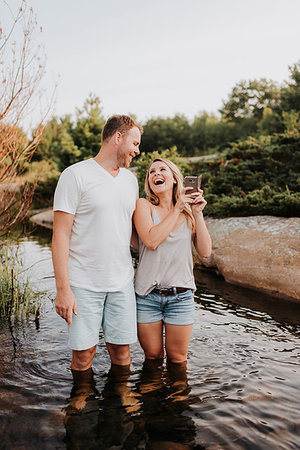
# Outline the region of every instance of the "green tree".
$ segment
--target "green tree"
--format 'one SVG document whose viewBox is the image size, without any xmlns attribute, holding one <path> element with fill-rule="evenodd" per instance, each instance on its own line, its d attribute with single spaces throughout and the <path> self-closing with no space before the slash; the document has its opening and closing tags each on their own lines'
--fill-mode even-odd
<svg viewBox="0 0 300 450">
<path fill-rule="evenodd" d="M 223 101 L 223 107 L 219 110 L 223 118 L 230 121 L 235 121 L 237 122 L 249 118 L 254 118 L 258 121 L 262 119 L 264 108 L 273 108 L 279 104 L 280 96 L 280 89 L 276 83 L 263 78 L 259 80 L 243 80 L 235 85 L 232 90 L 227 101 Z"/>
<path fill-rule="evenodd" d="M 100 99 L 91 93 L 85 101 L 82 109 L 77 108 L 75 124 L 73 123 L 70 115 L 66 115 L 59 119 L 54 118 L 47 124 L 44 135 L 37 149 L 35 160 L 51 159 L 56 163 L 60 171 L 68 166 L 81 160 L 95 156 L 99 151 L 101 144 L 101 133 L 105 122 L 100 105 Z"/>
<path fill-rule="evenodd" d="M 102 114 L 102 109 L 100 106 L 100 100 L 98 97 L 91 93 L 85 101 L 82 109 L 77 108 L 76 113 L 76 121 L 74 126 L 71 130 L 71 135 L 75 146 L 79 149 L 80 155 L 80 159 L 86 159 L 95 156 L 99 151 L 101 144 L 101 137 L 102 129 L 105 123 L 104 117 Z"/>
<path fill-rule="evenodd" d="M 296 111 L 300 111 L 300 60 L 299 62 L 289 67 L 290 73 L 290 80 L 287 85 L 282 88 L 280 94 L 280 103 L 279 107 L 280 111 L 287 111 L 287 112 L 292 110 Z"/>
<path fill-rule="evenodd" d="M 191 136 L 191 126 L 187 118 L 183 115 L 178 114 L 171 118 L 164 118 L 160 117 L 149 119 L 143 127 L 144 131 L 141 144 L 141 151 L 147 153 L 153 152 L 155 150 L 163 151 L 162 150 L 176 146 L 180 155 L 189 155 L 193 154 L 193 146 Z"/>
<path fill-rule="evenodd" d="M 74 143 L 72 136 L 72 129 L 73 125 L 71 121 L 71 116 L 67 115 L 60 119 L 54 118 L 46 124 L 44 133 L 34 156 L 34 160 L 39 161 L 45 160 L 55 162 L 61 172 L 66 167 L 76 162 L 81 159 L 81 153 L 77 146 Z"/>
</svg>

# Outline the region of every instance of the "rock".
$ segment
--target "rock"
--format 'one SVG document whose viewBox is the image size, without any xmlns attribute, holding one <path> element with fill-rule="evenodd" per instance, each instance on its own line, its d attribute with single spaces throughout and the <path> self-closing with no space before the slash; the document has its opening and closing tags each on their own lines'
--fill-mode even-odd
<svg viewBox="0 0 300 450">
<path fill-rule="evenodd" d="M 45 210 L 37 214 L 33 215 L 30 219 L 33 223 L 52 229 L 53 227 L 53 210 L 51 209 L 47 210 Z"/>
<path fill-rule="evenodd" d="M 269 216 L 253 216 L 222 219 L 206 218 L 206 223 L 213 242 L 213 248 L 212 255 L 208 258 L 201 258 L 196 255 L 196 263 L 208 267 L 217 269 L 226 280 L 231 283 L 264 291 L 273 295 L 300 301 L 300 218 L 285 218 Z"/>
</svg>

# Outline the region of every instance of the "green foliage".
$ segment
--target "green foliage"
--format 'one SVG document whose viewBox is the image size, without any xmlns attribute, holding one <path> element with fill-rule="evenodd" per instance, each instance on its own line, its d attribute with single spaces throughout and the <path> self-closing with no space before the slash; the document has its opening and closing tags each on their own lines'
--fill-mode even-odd
<svg viewBox="0 0 300 450">
<path fill-rule="evenodd" d="M 228 100 L 223 103 L 223 107 L 220 111 L 224 119 L 231 121 L 240 121 L 241 119 L 252 118 L 259 120 L 262 118 L 263 112 L 266 107 L 271 108 L 279 102 L 280 94 L 280 88 L 273 82 L 262 78 L 259 80 L 251 80 L 247 81 L 243 80 L 235 85 L 232 90 Z"/>
<path fill-rule="evenodd" d="M 171 160 L 181 171 L 183 175 L 188 174 L 189 170 L 189 166 L 185 159 L 181 157 L 178 152 L 176 147 L 171 147 L 173 148 L 161 151 L 155 151 L 151 153 L 146 153 L 142 154 L 137 163 L 136 173 L 139 185 L 140 196 L 143 196 L 145 194 L 144 189 L 145 180 L 148 168 L 153 160 L 157 158 L 163 158 Z"/>
<path fill-rule="evenodd" d="M 105 119 L 102 115 L 102 109 L 100 106 L 100 99 L 92 94 L 91 93 L 85 101 L 82 109 L 77 108 L 76 113 L 76 121 L 71 133 L 72 138 L 75 145 L 79 150 L 80 154 L 80 160 L 94 157 L 99 152 L 101 144 L 101 135 L 102 129 L 105 123 Z"/>
<path fill-rule="evenodd" d="M 178 114 L 171 118 L 158 117 L 149 119 L 144 125 L 141 147 L 141 155 L 138 159 L 138 176 L 141 194 L 143 191 L 144 179 L 148 165 L 155 155 L 163 155 L 178 164 L 186 174 L 198 174 L 203 171 L 203 184 L 211 202 L 205 210 L 215 215 L 267 213 L 283 215 L 298 215 L 299 169 L 300 95 L 300 62 L 290 67 L 290 80 L 282 87 L 266 79 L 242 81 L 235 85 L 220 111 L 223 117 L 202 112 L 191 122 L 184 115 Z M 36 184 L 35 207 L 49 206 L 52 201 L 52 196 L 58 177 L 55 167 L 60 171 L 77 161 L 95 156 L 100 148 L 101 134 L 104 122 L 99 98 L 91 93 L 82 108 L 76 110 L 75 121 L 69 115 L 59 119 L 54 118 L 48 124 L 35 156 L 36 161 L 50 161 L 54 163 L 53 170 L 44 170 L 48 175 Z M 190 162 L 190 167 L 186 166 L 182 157 L 204 155 L 215 154 L 219 155 L 215 161 Z M 271 199 L 261 201 L 267 194 L 266 189 L 271 189 Z M 278 205 L 271 202 L 276 197 Z"/>
<path fill-rule="evenodd" d="M 149 119 L 143 127 L 144 131 L 140 148 L 142 153 L 150 153 L 156 150 L 158 151 L 162 151 L 167 148 L 177 147 L 178 151 L 181 155 L 186 155 L 192 153 L 191 127 L 187 118 L 183 115 L 176 115 L 172 118 L 164 118 L 160 117 Z"/>
<path fill-rule="evenodd" d="M 290 217 L 291 216 L 300 216 L 300 132 L 291 132 L 267 137 L 253 138 L 233 144 L 214 160 L 209 162 L 204 160 L 194 164 L 194 168 L 202 174 L 202 183 L 208 203 L 206 212 L 217 217 L 224 217 L 242 215 L 259 215 L 266 214 Z"/>
<path fill-rule="evenodd" d="M 299 62 L 289 67 L 290 73 L 290 80 L 285 87 L 281 88 L 280 109 L 282 111 L 292 111 L 290 110 L 299 111 L 300 109 L 300 60 Z"/>
<path fill-rule="evenodd" d="M 10 248 L 0 251 L 0 317 L 13 317 L 16 319 L 23 319 L 36 312 L 40 305 L 40 300 L 44 292 L 39 292 L 32 288 L 29 276 L 26 276 L 22 268 L 22 263 L 17 255 L 17 251 Z"/>
<path fill-rule="evenodd" d="M 32 163 L 28 164 L 26 173 L 22 176 L 21 183 L 29 183 L 36 186 L 35 187 L 33 202 L 33 207 L 37 209 L 47 207 L 52 205 L 54 192 L 60 175 L 60 171 L 59 171 L 56 163 L 51 161 L 44 160 L 40 161 L 33 161 Z"/>
<path fill-rule="evenodd" d="M 99 151 L 101 143 L 101 133 L 105 122 L 100 105 L 100 99 L 91 93 L 85 101 L 82 109 L 77 108 L 75 124 L 72 122 L 70 114 L 59 119 L 54 118 L 48 123 L 46 127 L 40 143 L 34 155 L 34 160 L 40 161 L 43 160 L 50 160 L 57 164 L 60 171 L 64 170 L 68 166 L 81 160 L 95 156 Z"/>
</svg>

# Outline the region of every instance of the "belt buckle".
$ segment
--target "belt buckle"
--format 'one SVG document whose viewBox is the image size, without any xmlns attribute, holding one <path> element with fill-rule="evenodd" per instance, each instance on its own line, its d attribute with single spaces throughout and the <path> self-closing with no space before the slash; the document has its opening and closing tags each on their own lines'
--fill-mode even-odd
<svg viewBox="0 0 300 450">
<path fill-rule="evenodd" d="M 166 296 L 170 294 L 168 294 L 169 292 L 169 288 L 162 288 L 160 289 L 160 293 L 162 296 Z"/>
</svg>

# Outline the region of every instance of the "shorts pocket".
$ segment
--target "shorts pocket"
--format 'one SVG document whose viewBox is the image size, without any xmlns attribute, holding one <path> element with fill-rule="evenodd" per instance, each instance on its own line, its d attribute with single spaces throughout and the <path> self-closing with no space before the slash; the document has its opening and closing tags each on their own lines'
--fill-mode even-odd
<svg viewBox="0 0 300 450">
<path fill-rule="evenodd" d="M 176 298 L 178 301 L 182 301 L 187 300 L 194 299 L 194 297 L 192 289 L 188 289 L 188 290 L 182 293 L 180 293 L 176 294 Z"/>
</svg>

